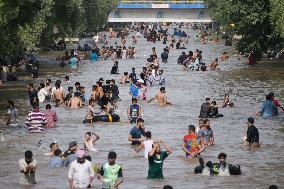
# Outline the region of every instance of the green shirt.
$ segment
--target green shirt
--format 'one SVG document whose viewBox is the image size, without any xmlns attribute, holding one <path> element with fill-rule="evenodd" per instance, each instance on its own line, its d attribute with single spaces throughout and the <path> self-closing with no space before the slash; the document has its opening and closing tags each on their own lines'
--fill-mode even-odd
<svg viewBox="0 0 284 189">
<path fill-rule="evenodd" d="M 160 153 L 160 159 L 158 159 L 156 155 L 155 155 L 151 157 L 149 155 L 148 159 L 149 165 L 148 175 L 148 179 L 163 179 L 163 169 L 162 171 L 163 166 L 163 162 L 166 158 L 168 156 L 168 152 L 164 151 Z"/>
</svg>

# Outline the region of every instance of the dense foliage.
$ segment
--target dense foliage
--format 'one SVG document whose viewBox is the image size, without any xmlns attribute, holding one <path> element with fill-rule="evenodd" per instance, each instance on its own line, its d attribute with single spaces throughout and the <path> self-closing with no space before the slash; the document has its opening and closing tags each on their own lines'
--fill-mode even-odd
<svg viewBox="0 0 284 189">
<path fill-rule="evenodd" d="M 75 37 L 85 32 L 94 31 L 102 27 L 107 20 L 107 16 L 114 7 L 116 3 L 116 0 L 0 0 L 0 56 L 7 56 L 14 55 L 20 52 L 20 51 L 32 49 L 40 45 L 47 45 L 59 38 L 68 36 Z"/>
<path fill-rule="evenodd" d="M 282 41 L 281 34 L 283 35 L 284 28 L 283 27 L 283 16 L 284 12 L 283 5 L 283 0 L 270 0 L 272 1 L 264 0 L 206 0 L 209 7 L 211 16 L 219 23 L 225 33 L 230 36 L 237 35 L 241 36 L 241 38 L 236 45 L 238 50 L 243 53 L 248 53 L 254 50 L 258 55 L 262 52 L 280 47 Z"/>
</svg>

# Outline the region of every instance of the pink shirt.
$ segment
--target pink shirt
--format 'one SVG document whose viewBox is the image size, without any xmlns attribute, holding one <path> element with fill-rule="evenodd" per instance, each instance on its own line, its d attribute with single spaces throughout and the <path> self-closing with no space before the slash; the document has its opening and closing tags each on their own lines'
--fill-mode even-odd
<svg viewBox="0 0 284 189">
<path fill-rule="evenodd" d="M 58 118 L 56 112 L 52 110 L 48 109 L 45 111 L 44 112 L 45 116 L 47 121 L 46 128 L 51 128 L 55 127 L 55 122 L 57 122 Z"/>
</svg>

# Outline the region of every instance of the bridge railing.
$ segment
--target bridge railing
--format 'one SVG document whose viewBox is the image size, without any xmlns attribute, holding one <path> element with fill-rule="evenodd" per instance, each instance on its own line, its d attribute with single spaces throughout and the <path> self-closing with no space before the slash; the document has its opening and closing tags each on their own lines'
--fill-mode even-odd
<svg viewBox="0 0 284 189">
<path fill-rule="evenodd" d="M 120 3 L 125 4 L 123 3 L 128 4 L 189 4 L 200 3 L 204 3 L 204 0 L 198 0 L 200 1 L 196 0 L 120 0 Z"/>
</svg>

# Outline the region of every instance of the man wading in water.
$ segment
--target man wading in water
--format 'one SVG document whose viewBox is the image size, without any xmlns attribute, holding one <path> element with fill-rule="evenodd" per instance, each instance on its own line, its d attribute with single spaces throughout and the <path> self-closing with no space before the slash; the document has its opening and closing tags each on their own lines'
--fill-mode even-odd
<svg viewBox="0 0 284 189">
<path fill-rule="evenodd" d="M 166 93 L 165 87 L 161 87 L 160 89 L 160 93 L 159 93 L 154 97 L 150 99 L 147 103 L 149 103 L 155 99 L 157 99 L 159 105 L 163 106 L 164 105 L 172 105 L 171 103 L 167 101 L 167 98 L 165 93 Z"/>
</svg>

